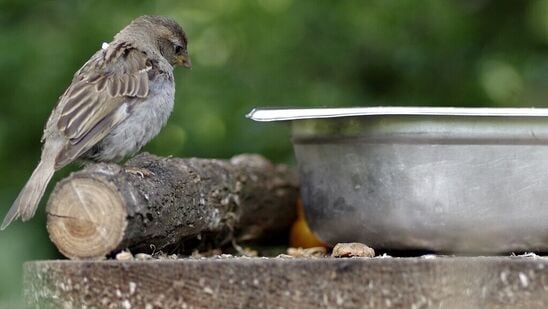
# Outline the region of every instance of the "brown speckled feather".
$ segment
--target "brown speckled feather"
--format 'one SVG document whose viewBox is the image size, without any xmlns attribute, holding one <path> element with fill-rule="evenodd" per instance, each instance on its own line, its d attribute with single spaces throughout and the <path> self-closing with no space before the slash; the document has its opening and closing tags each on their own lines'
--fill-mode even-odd
<svg viewBox="0 0 548 309">
<path fill-rule="evenodd" d="M 58 129 L 65 135 L 69 142 L 59 154 L 56 161 L 56 167 L 61 167 L 71 162 L 80 155 L 89 149 L 109 133 L 114 126 L 125 118 L 126 114 L 119 108 L 130 98 L 146 98 L 149 91 L 149 79 L 148 72 L 152 67 L 145 54 L 126 43 L 112 44 L 106 49 L 98 52 L 76 73 L 72 83 L 61 98 L 57 108 L 61 110 L 57 125 Z"/>
<path fill-rule="evenodd" d="M 55 171 L 78 159 L 106 162 L 118 161 L 138 151 L 156 135 L 166 123 L 173 108 L 175 93 L 173 74 L 174 66 L 192 67 L 187 48 L 186 34 L 176 21 L 168 17 L 144 15 L 137 18 L 115 35 L 110 45 L 94 54 L 75 75 L 70 85 L 51 114 L 45 127 L 42 140 L 43 146 L 40 161 L 8 211 L 0 226 L 0 230 L 4 229 L 13 221 L 20 218 L 23 222 L 33 217 L 41 199 Z"/>
</svg>

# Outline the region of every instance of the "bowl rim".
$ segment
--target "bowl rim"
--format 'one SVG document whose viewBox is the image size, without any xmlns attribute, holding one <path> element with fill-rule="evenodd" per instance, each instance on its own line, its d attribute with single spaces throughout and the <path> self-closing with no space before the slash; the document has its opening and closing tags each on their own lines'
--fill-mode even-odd
<svg viewBox="0 0 548 309">
<path fill-rule="evenodd" d="M 548 108 L 522 107 L 507 107 L 503 108 L 483 107 L 438 107 L 416 106 L 378 106 L 374 107 L 351 107 L 309 108 L 255 108 L 248 113 L 246 117 L 252 120 L 260 122 L 285 121 L 311 119 L 339 118 L 344 117 L 393 115 L 404 116 L 455 116 L 478 117 L 548 117 Z"/>
</svg>

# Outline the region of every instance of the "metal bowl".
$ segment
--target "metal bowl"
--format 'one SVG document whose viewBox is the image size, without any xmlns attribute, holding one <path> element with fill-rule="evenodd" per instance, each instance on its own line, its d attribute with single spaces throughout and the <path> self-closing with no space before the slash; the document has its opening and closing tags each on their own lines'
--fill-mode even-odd
<svg viewBox="0 0 548 309">
<path fill-rule="evenodd" d="M 365 243 L 374 248 L 405 250 L 428 250 L 451 253 L 474 252 L 548 251 L 548 109 L 426 108 L 378 107 L 374 108 L 255 110 L 248 117 L 260 121 L 292 120 L 293 129 L 293 143 L 299 169 L 302 195 L 308 222 L 318 237 L 329 244 L 354 241 Z"/>
</svg>

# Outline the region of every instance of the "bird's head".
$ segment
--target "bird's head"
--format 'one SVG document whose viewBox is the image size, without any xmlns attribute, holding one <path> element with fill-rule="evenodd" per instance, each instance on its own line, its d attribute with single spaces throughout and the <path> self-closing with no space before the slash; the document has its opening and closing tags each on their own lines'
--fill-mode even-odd
<svg viewBox="0 0 548 309">
<path fill-rule="evenodd" d="M 178 65 L 188 68 L 192 66 L 189 54 L 187 48 L 188 41 L 185 33 L 182 28 L 177 22 L 170 18 L 161 16 L 150 16 L 146 15 L 139 17 L 132 21 L 129 25 L 116 35 L 115 39 L 124 39 L 131 37 L 138 42 L 146 42 L 152 46 L 147 46 L 156 50 L 173 66 Z"/>
</svg>

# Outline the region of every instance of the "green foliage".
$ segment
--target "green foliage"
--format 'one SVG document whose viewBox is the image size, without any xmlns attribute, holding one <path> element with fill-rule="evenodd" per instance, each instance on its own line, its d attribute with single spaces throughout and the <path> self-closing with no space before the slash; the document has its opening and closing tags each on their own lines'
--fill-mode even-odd
<svg viewBox="0 0 548 309">
<path fill-rule="evenodd" d="M 292 161 L 292 155 L 288 126 L 281 124 L 258 124 L 245 119 L 244 115 L 254 106 L 339 106 L 394 105 L 499 106 L 544 106 L 548 87 L 548 0 L 526 1 L 464 0 L 384 0 L 366 1 L 226 0 L 94 1 L 89 0 L 37 1 L 0 0 L 0 88 L 2 110 L 0 116 L 0 199 L 4 214 L 39 159 L 41 131 L 50 111 L 70 81 L 73 73 L 106 41 L 133 18 L 143 14 L 169 15 L 181 22 L 190 37 L 189 48 L 194 66 L 192 70 L 177 69 L 176 107 L 168 125 L 146 150 L 162 155 L 213 157 L 226 157 L 243 152 L 259 152 L 276 161 Z M 43 208 L 34 220 L 24 225 L 16 223 L 0 235 L 0 305 L 19 300 L 21 261 L 33 259 L 48 259 L 56 256 L 45 234 Z"/>
</svg>

